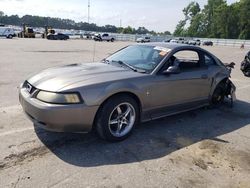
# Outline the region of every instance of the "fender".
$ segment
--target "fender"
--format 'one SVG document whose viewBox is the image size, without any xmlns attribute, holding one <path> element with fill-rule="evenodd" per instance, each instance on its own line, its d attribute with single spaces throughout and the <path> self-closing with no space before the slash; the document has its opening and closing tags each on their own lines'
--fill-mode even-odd
<svg viewBox="0 0 250 188">
<path fill-rule="evenodd" d="M 108 85 L 103 92 L 105 92 L 101 94 L 106 97 L 104 98 L 100 96 L 98 97 L 102 98 L 101 103 L 102 103 L 109 98 L 114 95 L 120 93 L 125 92 L 125 93 L 127 92 L 135 95 L 140 101 L 140 102 L 144 101 L 141 99 L 145 96 L 143 96 L 143 92 L 134 84 L 130 82 L 125 82 L 121 81 L 119 82 L 115 82 Z M 142 107 L 145 105 L 141 103 Z"/>
</svg>

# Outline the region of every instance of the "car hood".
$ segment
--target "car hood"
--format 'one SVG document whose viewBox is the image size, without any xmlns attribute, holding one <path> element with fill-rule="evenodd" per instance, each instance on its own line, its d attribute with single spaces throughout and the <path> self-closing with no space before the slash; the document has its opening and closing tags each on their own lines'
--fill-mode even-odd
<svg viewBox="0 0 250 188">
<path fill-rule="evenodd" d="M 74 87 L 88 86 L 89 85 L 118 80 L 136 77 L 143 76 L 143 74 L 132 71 L 123 67 L 115 66 L 103 63 L 86 63 L 82 64 L 75 64 L 57 67 L 47 69 L 35 75 L 27 80 L 30 84 L 37 88 L 42 90 L 51 91 L 55 92 L 62 91 L 66 88 L 69 89 L 74 89 L 69 86 L 74 85 Z"/>
</svg>

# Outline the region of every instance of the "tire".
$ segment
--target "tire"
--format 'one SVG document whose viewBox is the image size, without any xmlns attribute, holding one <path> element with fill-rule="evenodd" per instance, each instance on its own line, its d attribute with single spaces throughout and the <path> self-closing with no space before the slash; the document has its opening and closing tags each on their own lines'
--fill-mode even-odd
<svg viewBox="0 0 250 188">
<path fill-rule="evenodd" d="M 12 35 L 8 35 L 7 37 L 8 39 L 12 39 L 14 37 Z"/>
<path fill-rule="evenodd" d="M 250 68 L 247 69 L 243 72 L 246 77 L 250 77 Z"/>
<path fill-rule="evenodd" d="M 111 42 L 114 42 L 114 38 L 113 39 L 112 37 Z"/>
<path fill-rule="evenodd" d="M 132 98 L 128 96 L 124 95 L 120 95 L 111 98 L 106 102 L 104 104 L 99 111 L 97 115 L 96 124 L 96 129 L 98 134 L 101 138 L 105 140 L 114 142 L 115 141 L 121 141 L 125 139 L 129 136 L 130 136 L 134 128 L 139 122 L 139 108 L 137 102 Z"/>
<path fill-rule="evenodd" d="M 217 85 L 214 91 L 210 101 L 210 105 L 214 107 L 220 106 L 223 102 L 225 97 L 225 83 L 221 83 Z"/>
</svg>

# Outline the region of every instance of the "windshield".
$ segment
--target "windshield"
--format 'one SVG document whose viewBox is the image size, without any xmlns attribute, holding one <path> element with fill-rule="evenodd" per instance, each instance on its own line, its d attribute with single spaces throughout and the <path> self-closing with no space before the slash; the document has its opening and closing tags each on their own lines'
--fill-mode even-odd
<svg viewBox="0 0 250 188">
<path fill-rule="evenodd" d="M 160 63 L 170 50 L 171 49 L 160 47 L 155 46 L 139 45 L 133 45 L 125 48 L 117 52 L 106 59 L 107 61 L 112 62 L 123 62 L 137 69 L 140 69 L 145 71 L 148 73 L 152 72 L 156 66 Z"/>
</svg>

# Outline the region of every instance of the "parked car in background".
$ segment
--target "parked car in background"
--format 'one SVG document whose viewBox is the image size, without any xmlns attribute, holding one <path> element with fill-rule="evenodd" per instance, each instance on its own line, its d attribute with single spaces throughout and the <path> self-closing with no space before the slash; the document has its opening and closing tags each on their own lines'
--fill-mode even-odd
<svg viewBox="0 0 250 188">
<path fill-rule="evenodd" d="M 196 45 L 200 46 L 201 44 L 201 43 L 200 39 L 195 39 L 196 43 Z"/>
<path fill-rule="evenodd" d="M 132 132 L 136 125 L 140 123 L 209 105 L 215 106 L 221 104 L 226 97 L 231 96 L 230 99 L 235 99 L 235 87 L 229 79 L 230 77 L 231 69 L 223 64 L 219 59 L 209 52 L 199 47 L 169 43 L 149 43 L 145 44 L 135 44 L 126 47 L 97 63 L 90 63 L 72 64 L 64 66 L 50 68 L 39 73 L 26 80 L 21 86 L 19 92 L 19 98 L 24 111 L 34 123 L 34 125 L 51 131 L 74 132 L 88 132 L 95 129 L 101 138 L 111 141 L 119 141 L 128 137 Z"/>
<path fill-rule="evenodd" d="M 205 46 L 213 46 L 213 42 L 211 41 L 204 41 L 203 44 Z"/>
<path fill-rule="evenodd" d="M 150 40 L 152 39 L 148 36 L 143 36 L 145 37 L 141 37 L 137 38 L 136 42 L 139 43 L 144 43 L 152 41 Z"/>
<path fill-rule="evenodd" d="M 191 39 L 193 40 L 189 40 L 188 43 L 190 45 L 196 45 L 200 46 L 201 42 L 199 39 Z"/>
<path fill-rule="evenodd" d="M 0 37 L 5 37 L 11 39 L 15 36 L 15 34 L 14 29 L 10 27 L 0 26 Z"/>
<path fill-rule="evenodd" d="M 167 42 L 167 43 L 171 42 L 172 39 L 170 38 L 171 39 L 167 39 L 162 42 Z"/>
<path fill-rule="evenodd" d="M 184 44 L 185 40 L 186 39 L 181 37 L 176 39 L 177 41 L 177 43 Z"/>
<path fill-rule="evenodd" d="M 92 37 L 91 33 L 86 32 L 82 35 L 80 36 L 84 39 L 91 39 Z"/>
<path fill-rule="evenodd" d="M 170 42 L 171 43 L 177 43 L 179 42 L 175 39 L 171 39 Z"/>
<path fill-rule="evenodd" d="M 69 38 L 69 36 L 61 33 L 57 33 L 53 34 L 48 34 L 47 37 L 48 40 L 68 40 Z"/>
<path fill-rule="evenodd" d="M 189 40 L 188 43 L 190 45 L 196 45 L 196 41 L 194 40 Z"/>
<path fill-rule="evenodd" d="M 97 41 L 101 41 L 114 42 L 115 41 L 115 37 L 110 35 L 111 34 L 106 33 L 102 33 L 104 34 L 95 34 L 93 37 L 94 40 Z"/>
</svg>

